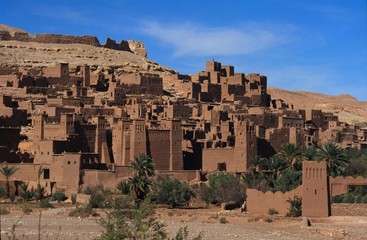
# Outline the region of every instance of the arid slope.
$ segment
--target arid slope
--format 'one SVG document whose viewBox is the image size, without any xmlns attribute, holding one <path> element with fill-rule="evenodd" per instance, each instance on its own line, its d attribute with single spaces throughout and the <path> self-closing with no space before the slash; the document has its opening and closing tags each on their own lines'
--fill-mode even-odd
<svg viewBox="0 0 367 240">
<path fill-rule="evenodd" d="M 337 96 L 332 96 L 319 93 L 300 91 L 289 91 L 271 87 L 267 90 L 271 95 L 273 99 L 283 99 L 285 102 L 293 104 L 295 109 L 320 109 L 327 112 L 332 112 L 339 116 L 340 120 L 350 123 L 358 123 L 367 121 L 367 101 L 359 101 L 355 98 L 349 95 L 344 94 Z"/>
</svg>

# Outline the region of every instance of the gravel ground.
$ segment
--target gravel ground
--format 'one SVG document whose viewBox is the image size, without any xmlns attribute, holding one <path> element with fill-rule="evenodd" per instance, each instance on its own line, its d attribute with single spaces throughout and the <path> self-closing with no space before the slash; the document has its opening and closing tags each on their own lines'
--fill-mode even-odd
<svg viewBox="0 0 367 240">
<path fill-rule="evenodd" d="M 251 215 L 237 211 L 222 211 L 218 208 L 188 210 L 190 209 L 169 209 L 161 208 L 157 210 L 156 217 L 166 225 L 166 229 L 171 237 L 177 232 L 179 228 L 187 226 L 191 237 L 196 236 L 201 232 L 204 240 L 223 239 L 229 240 L 234 239 L 315 239 L 319 240 L 326 239 L 367 239 L 367 216 L 334 216 L 329 218 L 311 219 L 312 223 L 312 227 L 303 227 L 301 218 L 291 219 L 278 216 L 269 216 Z M 77 239 L 94 239 L 100 235 L 103 230 L 98 224 L 98 217 L 85 218 L 69 217 L 67 213 L 74 208 L 67 206 L 52 209 L 42 210 L 41 225 L 41 231 L 42 239 L 72 240 Z M 1 234 L 4 239 L 11 235 L 12 225 L 16 223 L 15 234 L 18 239 L 38 239 L 39 213 L 37 209 L 28 215 L 23 215 L 21 211 L 14 209 L 7 215 L 1 216 Z M 363 207 L 367 208 L 367 204 Z"/>
</svg>

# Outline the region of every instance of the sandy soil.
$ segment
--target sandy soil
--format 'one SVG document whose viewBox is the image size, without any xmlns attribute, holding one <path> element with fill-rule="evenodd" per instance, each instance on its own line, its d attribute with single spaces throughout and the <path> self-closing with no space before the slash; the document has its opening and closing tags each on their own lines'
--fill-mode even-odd
<svg viewBox="0 0 367 240">
<path fill-rule="evenodd" d="M 218 208 L 204 209 L 175 209 L 157 208 L 156 218 L 164 223 L 171 237 L 177 232 L 180 227 L 187 226 L 191 237 L 197 235 L 201 232 L 205 240 L 220 239 L 319 239 L 367 239 L 367 216 L 335 216 L 328 218 L 311 219 L 312 223 L 312 227 L 302 227 L 302 218 L 297 218 L 291 219 L 279 216 L 264 216 L 241 213 L 237 210 L 231 211 L 222 211 Z M 41 225 L 41 231 L 42 239 L 57 239 L 61 240 L 88 239 L 94 239 L 100 235 L 103 230 L 98 224 L 99 217 L 82 218 L 74 217 L 69 217 L 68 213 L 74 208 L 69 206 L 58 207 L 58 208 L 42 210 Z M 37 239 L 38 235 L 38 231 L 39 211 L 36 209 L 28 215 L 23 215 L 21 211 L 16 209 L 12 209 L 10 214 L 1 216 L 1 235 L 5 238 L 11 235 L 12 225 L 16 223 L 15 234 L 18 239 Z M 226 222 L 227 223 L 220 223 L 221 219 Z M 103 211 L 99 213 L 103 216 Z"/>
</svg>

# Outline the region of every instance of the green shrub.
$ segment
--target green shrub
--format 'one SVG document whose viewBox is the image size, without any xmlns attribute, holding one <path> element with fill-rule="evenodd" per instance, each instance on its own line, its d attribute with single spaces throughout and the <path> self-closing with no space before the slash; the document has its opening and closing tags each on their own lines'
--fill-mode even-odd
<svg viewBox="0 0 367 240">
<path fill-rule="evenodd" d="M 42 199 L 39 203 L 40 208 L 53 208 L 53 206 L 50 202 L 48 198 L 44 198 L 46 199 Z"/>
<path fill-rule="evenodd" d="M 279 212 L 276 210 L 272 208 L 271 207 L 268 211 L 268 214 L 271 215 L 277 215 Z"/>
<path fill-rule="evenodd" d="M 273 182 L 274 186 L 274 191 L 278 191 L 285 192 L 295 189 L 302 184 L 302 172 L 300 171 L 296 171 L 292 169 L 288 169 L 290 170 L 283 171 L 281 175 Z"/>
<path fill-rule="evenodd" d="M 346 194 L 344 194 L 343 203 L 355 203 L 355 198 L 352 194 L 348 193 Z"/>
<path fill-rule="evenodd" d="M 77 202 L 77 193 L 76 195 L 75 193 L 71 195 L 71 201 L 74 206 Z"/>
<path fill-rule="evenodd" d="M 22 202 L 24 203 L 20 203 L 19 206 L 22 211 L 24 214 L 28 214 L 33 211 L 28 202 Z"/>
<path fill-rule="evenodd" d="M 213 198 L 214 192 L 214 190 L 208 186 L 206 184 L 202 183 L 197 191 L 197 193 L 201 200 L 205 201 L 207 208 L 209 205 L 209 203 L 211 203 Z"/>
<path fill-rule="evenodd" d="M 56 193 L 52 194 L 52 201 L 57 201 L 59 204 L 61 201 L 65 201 L 67 198 L 64 192 L 63 192 L 57 191 L 59 192 L 54 192 Z"/>
<path fill-rule="evenodd" d="M 89 200 L 89 205 L 93 208 L 104 208 L 105 206 L 106 196 L 104 194 L 100 193 L 96 193 L 92 195 Z"/>
<path fill-rule="evenodd" d="M 117 188 L 120 192 L 122 194 L 126 195 L 130 193 L 130 187 L 128 182 L 126 181 L 121 181 L 117 184 Z"/>
<path fill-rule="evenodd" d="M 219 221 L 221 224 L 225 224 L 228 223 L 227 219 L 225 217 L 221 217 L 219 220 Z"/>
<path fill-rule="evenodd" d="M 175 208 L 175 207 L 187 205 L 191 198 L 194 194 L 191 190 L 187 183 L 181 182 L 178 180 L 169 178 L 169 176 L 164 176 L 159 178 L 157 185 L 156 199 L 158 203 L 161 203 L 168 204 L 172 207 Z"/>
<path fill-rule="evenodd" d="M 298 217 L 302 215 L 302 199 L 296 195 L 293 198 L 293 199 L 290 198 L 286 201 L 290 203 L 290 208 L 288 209 L 288 213 L 285 215 L 288 217 Z"/>
<path fill-rule="evenodd" d="M 340 194 L 342 195 L 337 195 L 333 197 L 332 197 L 331 201 L 333 202 L 331 203 L 343 203 L 344 195 L 345 194 Z"/>
<path fill-rule="evenodd" d="M 92 195 L 98 192 L 102 192 L 105 191 L 104 186 L 101 184 L 97 184 L 99 185 L 91 186 L 87 186 L 83 191 L 84 194 L 88 195 Z"/>
<path fill-rule="evenodd" d="M 22 199 L 23 201 L 27 201 L 31 200 L 34 195 L 34 190 L 28 190 L 29 183 L 25 183 L 25 182 L 20 185 L 20 190 L 19 195 Z"/>
<path fill-rule="evenodd" d="M 245 190 L 244 192 L 245 187 L 235 175 L 230 173 L 216 173 L 214 174 L 210 174 L 208 177 L 209 186 L 210 190 L 208 192 L 208 197 L 210 197 L 210 202 L 213 204 L 220 204 L 226 202 L 231 202 L 231 201 L 236 203 L 240 206 L 245 199 Z"/>
<path fill-rule="evenodd" d="M 169 239 L 165 230 L 163 223 L 162 223 L 154 218 L 154 205 L 149 200 L 145 199 L 139 202 L 133 201 L 121 197 L 119 198 L 115 198 L 111 200 L 111 207 L 106 212 L 106 217 L 100 219 L 100 224 L 104 229 L 101 236 L 97 239 L 103 240 L 118 239 Z M 176 235 L 172 240 L 187 240 L 189 235 L 186 227 L 184 227 L 179 229 Z M 202 233 L 191 239 L 198 240 L 202 238 Z"/>
</svg>

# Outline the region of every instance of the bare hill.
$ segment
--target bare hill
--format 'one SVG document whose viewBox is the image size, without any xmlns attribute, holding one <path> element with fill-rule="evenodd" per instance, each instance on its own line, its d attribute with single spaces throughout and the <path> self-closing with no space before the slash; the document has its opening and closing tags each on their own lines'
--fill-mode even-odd
<svg viewBox="0 0 367 240">
<path fill-rule="evenodd" d="M 172 70 L 162 66 L 142 56 L 126 51 L 122 51 L 83 44 L 62 44 L 12 41 L 0 41 L 0 63 L 4 65 L 13 66 L 20 66 L 28 68 L 36 67 L 49 66 L 55 64 L 55 62 L 67 62 L 71 65 L 77 65 L 86 64 L 102 68 L 108 68 L 112 67 L 118 71 L 127 72 L 135 72 L 139 71 L 144 72 L 171 72 Z"/>
<path fill-rule="evenodd" d="M 300 91 L 289 91 L 271 87 L 267 90 L 271 95 L 273 99 L 283 99 L 285 102 L 293 104 L 295 109 L 320 109 L 327 112 L 332 112 L 339 116 L 340 120 L 350 123 L 358 123 L 367 121 L 367 101 L 359 101 L 355 98 L 347 94 L 343 94 L 338 96 L 332 96 L 319 93 Z"/>
<path fill-rule="evenodd" d="M 14 37 L 15 33 L 25 33 L 29 34 L 23 30 L 16 28 L 12 27 L 2 24 L 0 24 L 0 31 L 8 32 L 12 37 L 13 35 Z"/>
</svg>

